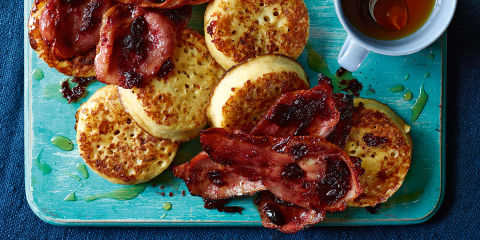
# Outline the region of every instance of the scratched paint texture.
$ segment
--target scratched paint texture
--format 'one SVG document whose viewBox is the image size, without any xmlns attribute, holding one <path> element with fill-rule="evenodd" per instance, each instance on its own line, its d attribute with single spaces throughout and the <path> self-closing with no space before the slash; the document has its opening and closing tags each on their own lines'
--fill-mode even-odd
<svg viewBox="0 0 480 240">
<path fill-rule="evenodd" d="M 226 226 L 260 226 L 259 215 L 250 198 L 245 198 L 233 201 L 232 205 L 241 206 L 246 208 L 242 215 L 225 213 L 204 209 L 201 198 L 188 195 L 187 187 L 168 170 L 146 187 L 144 192 L 130 200 L 122 201 L 111 199 L 100 199 L 88 202 L 82 200 L 89 196 L 118 190 L 121 186 L 110 183 L 88 169 L 91 176 L 87 179 L 77 179 L 70 174 L 81 175 L 75 167 L 82 162 L 76 143 L 73 151 L 65 152 L 49 143 L 52 137 L 59 135 L 75 140 L 75 120 L 74 115 L 78 107 L 97 89 L 101 87 L 102 83 L 96 83 L 88 88 L 88 97 L 78 103 L 68 104 L 58 93 L 59 83 L 66 77 L 50 68 L 30 48 L 25 34 L 25 181 L 27 198 L 34 212 L 47 222 L 65 225 L 96 225 L 191 226 L 209 225 Z M 404 185 L 378 213 L 373 215 L 362 209 L 350 208 L 345 212 L 328 214 L 325 222 L 319 225 L 366 225 L 419 223 L 429 218 L 441 201 L 444 187 L 443 171 L 445 166 L 443 157 L 442 94 L 446 85 L 443 71 L 446 67 L 445 56 L 445 38 L 443 37 L 423 51 L 408 56 L 396 57 L 384 56 L 372 53 L 354 75 L 365 86 L 360 96 L 376 99 L 388 105 L 410 124 L 410 110 L 419 94 L 422 83 L 429 97 L 424 110 L 416 122 L 412 124 L 412 135 L 414 146 L 414 152 L 411 169 L 406 178 Z M 331 1 L 322 1 L 306 0 L 311 22 L 310 41 L 316 51 L 325 56 L 332 72 L 339 68 L 336 58 L 346 35 L 336 17 Z M 199 150 L 198 141 L 184 143 L 175 161 L 178 164 L 186 161 Z M 194 7 L 191 26 L 200 31 L 204 6 Z M 49 174 L 45 174 L 33 164 L 33 158 L 43 149 L 41 161 L 51 166 L 52 170 Z M 308 68 L 306 63 L 307 55 L 305 50 L 299 60 L 308 73 L 312 86 L 316 85 L 316 73 Z M 31 78 L 33 69 L 42 69 L 45 77 L 39 80 Z M 392 93 L 389 88 L 398 84 L 405 85 L 405 92 Z M 64 201 L 64 198 L 76 189 L 77 201 Z M 403 93 L 411 90 L 414 101 L 403 101 Z M 25 17 L 27 19 L 32 0 L 25 0 Z M 171 202 L 172 208 L 168 213 L 161 208 L 165 202 Z M 187 191 L 186 195 L 182 197 L 182 191 Z M 411 76 L 405 80 L 406 75 Z"/>
</svg>

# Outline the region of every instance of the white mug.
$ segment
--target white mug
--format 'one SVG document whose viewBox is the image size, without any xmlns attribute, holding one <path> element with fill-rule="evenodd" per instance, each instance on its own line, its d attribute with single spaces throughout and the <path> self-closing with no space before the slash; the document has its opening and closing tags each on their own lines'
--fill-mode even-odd
<svg viewBox="0 0 480 240">
<path fill-rule="evenodd" d="M 457 2 L 457 0 L 437 0 L 430 16 L 424 25 L 414 33 L 406 37 L 395 40 L 380 40 L 374 39 L 365 35 L 359 31 L 351 24 L 345 15 L 342 8 L 341 0 L 334 0 L 334 4 L 337 16 L 348 35 L 338 57 L 338 63 L 347 70 L 352 72 L 356 71 L 367 56 L 370 51 L 385 55 L 389 55 L 394 56 L 411 54 L 421 50 L 428 46 L 441 36 L 448 26 L 454 14 Z"/>
</svg>

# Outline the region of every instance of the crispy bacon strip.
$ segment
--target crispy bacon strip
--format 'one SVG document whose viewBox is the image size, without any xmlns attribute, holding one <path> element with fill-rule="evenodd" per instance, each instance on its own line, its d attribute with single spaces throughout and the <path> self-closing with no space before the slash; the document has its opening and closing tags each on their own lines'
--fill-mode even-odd
<svg viewBox="0 0 480 240">
<path fill-rule="evenodd" d="M 189 9 L 183 9 L 175 10 L 177 14 L 166 11 L 149 10 L 136 6 L 118 4 L 106 12 L 102 21 L 102 27 L 100 33 L 101 38 L 97 46 L 97 54 L 95 60 L 95 67 L 98 80 L 108 84 L 115 84 L 124 88 L 141 87 L 149 82 L 153 77 L 161 68 L 168 58 L 170 58 L 176 45 L 176 34 L 180 28 L 184 26 L 188 20 L 191 12 Z M 175 14 L 183 15 L 179 16 Z"/>
<path fill-rule="evenodd" d="M 331 81 L 327 78 L 322 78 L 317 86 L 309 90 L 299 90 L 283 94 L 269 110 L 266 114 L 252 130 L 251 134 L 260 136 L 262 135 L 279 137 L 298 136 L 316 136 L 325 137 L 334 129 L 340 118 L 340 114 L 336 107 L 335 99 L 333 98 Z"/>
<path fill-rule="evenodd" d="M 48 0 L 42 13 L 39 21 L 41 37 L 50 48 L 53 55 L 60 60 L 67 60 L 76 56 L 80 56 L 89 52 L 95 47 L 99 39 L 99 35 L 102 16 L 112 5 L 112 0 L 96 0 L 74 1 Z"/>
<path fill-rule="evenodd" d="M 191 194 L 205 198 L 217 200 L 222 199 L 245 195 L 250 195 L 266 189 L 260 181 L 250 181 L 246 178 L 232 173 L 233 171 L 230 167 L 219 164 L 211 160 L 206 152 L 201 152 L 188 162 L 182 165 L 174 167 L 173 171 L 175 176 L 184 180 Z"/>
<path fill-rule="evenodd" d="M 323 220 L 326 214 L 326 211 L 317 211 L 297 206 L 291 203 L 285 202 L 284 200 L 277 198 L 271 193 L 267 191 L 261 192 L 255 201 L 255 203 L 258 207 L 262 221 L 264 227 L 277 229 L 285 233 L 294 233 L 311 226 Z"/>
<path fill-rule="evenodd" d="M 230 166 L 234 172 L 253 181 L 261 180 L 265 187 L 277 197 L 301 207 L 318 211 L 340 211 L 345 209 L 346 202 L 356 197 L 361 191 L 358 181 L 358 173 L 354 163 L 346 153 L 323 138 L 306 136 L 301 137 L 276 138 L 264 136 L 251 136 L 239 131 L 229 131 L 217 128 L 212 128 L 202 131 L 200 138 L 201 144 L 212 160 L 223 165 Z"/>
<path fill-rule="evenodd" d="M 183 179 L 187 184 L 188 189 L 195 194 L 206 198 L 215 199 L 226 198 L 243 195 L 249 195 L 261 190 L 265 190 L 259 181 L 253 182 L 247 182 L 248 180 L 233 172 L 231 168 L 221 165 L 210 160 L 206 154 L 202 152 L 190 162 L 177 167 L 179 170 L 176 176 Z M 285 129 L 280 127 L 270 127 L 271 124 L 277 126 L 275 122 L 268 120 L 268 114 L 272 115 L 276 111 L 271 109 L 278 109 L 279 104 L 284 104 L 288 101 L 292 104 L 287 107 L 290 109 L 298 108 L 304 110 L 309 110 L 306 108 L 301 108 L 295 105 L 296 101 L 307 99 L 311 102 L 324 100 L 328 103 L 324 105 L 329 107 L 329 112 L 334 113 L 329 117 L 323 117 L 326 115 L 311 115 L 311 117 L 318 126 L 311 124 L 307 127 L 306 132 L 312 132 L 321 136 L 328 133 L 338 118 L 338 112 L 332 102 L 332 87 L 329 79 L 321 79 L 319 86 L 311 90 L 302 90 L 284 94 L 268 112 L 266 117 L 263 118 L 259 125 L 252 130 L 251 134 L 256 135 L 267 135 L 279 137 L 287 136 L 292 132 L 299 128 L 299 121 L 295 127 L 293 120 L 290 126 L 290 131 L 285 131 Z M 229 186 L 238 187 L 234 182 L 236 181 L 246 186 L 256 186 L 253 188 L 242 188 L 240 192 L 239 189 L 229 189 L 228 187 L 216 188 L 212 187 L 210 182 L 205 180 L 189 181 L 185 179 L 205 179 L 204 175 L 197 173 L 210 171 L 217 169 L 222 172 L 228 172 L 229 180 Z M 213 188 L 219 191 L 212 191 L 207 189 Z M 297 111 L 297 114 L 304 114 L 306 113 Z"/>
<path fill-rule="evenodd" d="M 126 4 L 134 4 L 138 5 L 142 7 L 161 8 L 162 9 L 172 9 L 181 7 L 187 5 L 194 5 L 201 4 L 211 1 L 209 0 L 115 0 L 117 1 Z"/>
</svg>

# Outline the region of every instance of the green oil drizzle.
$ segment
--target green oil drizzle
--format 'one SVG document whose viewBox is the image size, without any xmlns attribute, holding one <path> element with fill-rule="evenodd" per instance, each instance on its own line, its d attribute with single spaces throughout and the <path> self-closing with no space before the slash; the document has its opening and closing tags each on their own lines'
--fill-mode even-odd
<svg viewBox="0 0 480 240">
<path fill-rule="evenodd" d="M 72 151 L 74 147 L 72 141 L 69 139 L 63 136 L 55 136 L 51 138 L 51 143 L 55 146 L 65 151 Z"/>
<path fill-rule="evenodd" d="M 346 86 L 341 83 L 343 79 L 347 81 L 355 79 L 355 78 L 351 72 L 347 71 L 340 77 L 339 77 L 329 69 L 326 59 L 323 55 L 318 53 L 313 47 L 310 43 L 307 43 L 307 64 L 311 70 L 316 71 L 314 72 L 320 73 L 326 76 L 332 80 L 332 84 L 334 88 L 334 92 L 339 92 L 343 90 Z"/>
<path fill-rule="evenodd" d="M 425 73 L 424 76 L 424 78 L 430 78 L 430 73 Z"/>
<path fill-rule="evenodd" d="M 415 192 L 414 193 L 401 195 L 397 197 L 395 196 L 392 197 L 389 201 L 382 205 L 381 209 L 387 209 L 395 207 L 402 204 L 408 204 L 418 202 L 424 191 L 420 190 Z"/>
<path fill-rule="evenodd" d="M 139 194 L 143 193 L 146 188 L 147 184 L 143 182 L 143 184 L 134 185 L 130 186 L 125 186 L 113 191 L 107 193 L 95 195 L 90 196 L 84 199 L 87 203 L 88 202 L 103 198 L 108 198 L 118 200 L 130 200 L 136 198 Z"/>
<path fill-rule="evenodd" d="M 311 44 L 307 42 L 307 55 L 308 53 L 307 59 L 307 63 L 310 69 L 314 70 L 313 71 L 321 73 L 332 79 L 333 79 L 334 75 L 330 70 L 328 67 L 325 57 L 317 52 L 315 50 Z"/>
<path fill-rule="evenodd" d="M 77 198 L 75 192 L 77 191 L 74 191 L 72 192 L 64 198 L 64 201 L 77 201 Z"/>
<path fill-rule="evenodd" d="M 406 74 L 404 77 L 404 80 L 408 80 L 410 78 L 410 74 Z"/>
<path fill-rule="evenodd" d="M 44 78 L 44 74 L 42 70 L 38 68 L 37 68 L 33 70 L 32 73 L 32 78 L 35 80 L 40 80 Z"/>
<path fill-rule="evenodd" d="M 405 87 L 403 85 L 399 84 L 400 85 L 396 85 L 390 88 L 390 91 L 394 93 L 396 93 L 404 91 Z"/>
<path fill-rule="evenodd" d="M 77 181 L 81 181 L 83 179 L 71 173 L 66 173 L 67 175 L 77 180 Z"/>
<path fill-rule="evenodd" d="M 409 91 L 407 92 L 403 95 L 403 99 L 406 101 L 410 101 L 413 97 L 413 96 L 412 92 Z"/>
<path fill-rule="evenodd" d="M 35 166 L 39 168 L 43 175 L 44 175 L 48 174 L 52 172 L 52 168 L 46 163 L 41 161 L 40 159 L 43 152 L 43 148 L 36 156 L 34 159 L 34 162 Z"/>
<path fill-rule="evenodd" d="M 411 119 L 412 123 L 416 121 L 420 115 L 428 99 L 428 97 L 427 92 L 426 94 L 423 84 L 421 87 L 420 94 L 414 105 L 411 109 Z"/>
<path fill-rule="evenodd" d="M 85 165 L 81 163 L 80 163 L 76 165 L 77 170 L 79 171 L 84 179 L 87 179 L 89 176 L 89 174 L 87 169 Z"/>
<path fill-rule="evenodd" d="M 47 85 L 42 89 L 43 96 L 48 99 L 56 98 L 59 99 L 63 99 L 62 95 L 60 91 L 61 87 L 60 83 L 55 83 Z"/>
<path fill-rule="evenodd" d="M 163 210 L 168 211 L 172 208 L 172 204 L 169 202 L 165 202 L 163 205 Z"/>
</svg>

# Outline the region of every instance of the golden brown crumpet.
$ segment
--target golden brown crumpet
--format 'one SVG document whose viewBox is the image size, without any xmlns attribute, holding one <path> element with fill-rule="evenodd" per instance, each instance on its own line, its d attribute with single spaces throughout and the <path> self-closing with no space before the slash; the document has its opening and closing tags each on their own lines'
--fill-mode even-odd
<svg viewBox="0 0 480 240">
<path fill-rule="evenodd" d="M 362 159 L 362 167 L 366 171 L 360 178 L 360 183 L 363 188 L 362 193 L 348 205 L 360 207 L 374 206 L 385 201 L 396 192 L 401 185 L 410 167 L 412 151 L 412 142 L 409 134 L 410 128 L 402 119 L 387 106 L 374 100 L 368 99 L 356 98 L 353 103 L 357 109 L 352 118 L 352 128 L 346 144 L 345 150 L 349 155 L 358 157 Z"/>
<path fill-rule="evenodd" d="M 206 110 L 210 96 L 224 70 L 218 65 L 207 50 L 203 36 L 194 30 L 184 29 L 178 39 L 178 44 L 172 56 L 173 69 L 165 77 L 155 77 L 152 82 L 142 88 L 123 89 L 119 87 L 119 94 L 123 107 L 141 127 L 154 136 L 177 141 L 186 141 L 197 137 L 207 123 Z"/>
<path fill-rule="evenodd" d="M 303 0 L 215 0 L 210 2 L 206 10 L 204 21 L 205 38 L 209 49 L 211 53 L 217 61 L 225 70 L 237 64 L 245 61 L 258 55 L 271 54 L 280 54 L 288 56 L 295 59 L 301 54 L 307 42 L 309 34 L 309 20 L 307 8 Z"/>
<path fill-rule="evenodd" d="M 171 163 L 178 149 L 178 143 L 153 137 L 140 128 L 123 109 L 118 98 L 116 86 L 110 85 L 100 89 L 85 103 L 80 107 L 76 114 L 77 122 L 76 128 L 77 132 L 77 141 L 79 148 L 80 154 L 91 169 L 109 181 L 114 183 L 123 184 L 135 184 L 145 182 L 153 178 L 163 172 Z"/>
<path fill-rule="evenodd" d="M 47 64 L 65 75 L 81 77 L 86 77 L 95 76 L 94 64 L 95 50 L 95 46 L 98 41 L 98 37 L 101 15 L 112 5 L 110 0 L 101 1 L 99 0 L 93 0 L 71 6 L 71 4 L 58 0 L 35 0 L 31 10 L 28 25 L 29 37 L 30 45 Z"/>
<path fill-rule="evenodd" d="M 296 90 L 304 89 L 308 89 L 308 78 L 301 65 L 287 57 L 279 55 L 263 55 L 250 60 L 231 69 L 224 75 L 215 89 L 210 101 L 207 111 L 207 116 L 212 127 L 232 129 L 238 129 L 249 132 L 263 116 L 271 105 L 284 93 Z"/>
</svg>

